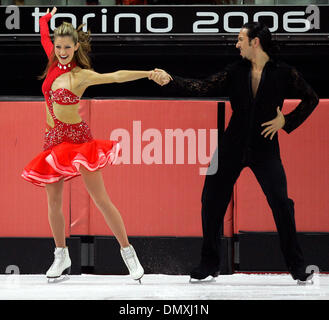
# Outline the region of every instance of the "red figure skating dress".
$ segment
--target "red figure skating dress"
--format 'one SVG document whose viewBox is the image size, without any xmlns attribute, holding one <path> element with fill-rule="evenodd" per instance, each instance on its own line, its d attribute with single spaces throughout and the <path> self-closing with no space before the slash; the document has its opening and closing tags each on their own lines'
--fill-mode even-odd
<svg viewBox="0 0 329 320">
<path fill-rule="evenodd" d="M 49 112 L 54 122 L 54 127 L 48 127 L 49 131 L 45 133 L 44 150 L 29 163 L 24 169 L 22 176 L 24 179 L 38 186 L 56 182 L 62 179 L 68 180 L 76 176 L 80 175 L 79 168 L 81 164 L 90 171 L 94 171 L 105 166 L 108 163 L 114 163 L 119 153 L 120 147 L 117 142 L 108 140 L 95 140 L 92 136 L 89 127 L 84 121 L 74 124 L 64 123 L 57 119 L 53 110 L 53 102 L 62 105 L 71 105 L 79 103 L 79 97 L 66 88 L 60 88 L 53 91 L 51 87 L 54 80 L 61 75 L 72 70 L 77 65 L 73 60 L 70 64 L 62 65 L 58 61 L 50 67 L 47 76 L 42 86 L 42 90 L 45 97 Z M 40 18 L 40 24 L 41 42 L 49 59 L 53 56 L 53 44 L 49 35 L 48 22 L 51 17 L 50 13 Z"/>
</svg>

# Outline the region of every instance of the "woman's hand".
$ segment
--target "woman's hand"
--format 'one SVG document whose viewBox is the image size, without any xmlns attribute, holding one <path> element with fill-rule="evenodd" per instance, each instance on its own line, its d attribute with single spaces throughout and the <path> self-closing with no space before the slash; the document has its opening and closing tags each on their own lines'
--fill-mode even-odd
<svg viewBox="0 0 329 320">
<path fill-rule="evenodd" d="M 153 81 L 162 86 L 168 84 L 172 79 L 172 77 L 165 71 L 164 70 L 155 68 L 150 74 L 148 78 Z"/>
<path fill-rule="evenodd" d="M 264 135 L 264 139 L 265 138 L 269 135 L 270 135 L 270 139 L 271 141 L 273 137 L 276 132 L 283 127 L 285 123 L 285 119 L 279 107 L 277 107 L 277 116 L 272 120 L 264 123 L 260 126 L 268 126 L 262 131 L 261 135 Z"/>
<path fill-rule="evenodd" d="M 51 15 L 54 16 L 55 12 L 56 14 L 57 9 L 58 8 L 54 7 L 51 12 Z M 48 8 L 46 13 L 48 14 L 49 12 L 49 8 Z"/>
</svg>

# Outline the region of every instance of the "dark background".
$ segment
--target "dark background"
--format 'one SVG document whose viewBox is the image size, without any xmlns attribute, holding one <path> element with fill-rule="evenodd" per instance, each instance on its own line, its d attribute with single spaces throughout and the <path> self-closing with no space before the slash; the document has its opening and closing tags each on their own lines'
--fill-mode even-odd
<svg viewBox="0 0 329 320">
<path fill-rule="evenodd" d="M 221 70 L 228 64 L 240 59 L 238 51 L 235 47 L 237 35 L 225 33 L 209 35 L 188 34 L 198 7 L 170 7 L 166 9 L 174 18 L 177 33 L 169 34 L 121 34 L 100 35 L 100 11 L 102 7 L 86 7 L 67 7 L 59 8 L 58 12 L 74 12 L 78 18 L 89 11 L 98 13 L 91 24 L 92 38 L 92 52 L 91 57 L 94 70 L 101 73 L 111 72 L 122 69 L 131 70 L 150 70 L 156 67 L 164 69 L 170 73 L 184 77 L 203 78 Z M 31 14 L 36 9 L 33 7 L 20 7 L 21 25 L 19 30 L 1 30 L 9 35 L 0 37 L 1 81 L 0 96 L 3 100 L 5 96 L 36 97 L 42 97 L 41 88 L 42 82 L 36 78 L 42 73 L 47 63 L 47 59 L 40 43 L 40 35 L 33 34 L 34 26 L 34 19 Z M 279 6 L 266 8 L 277 12 L 280 18 L 278 34 L 274 33 L 273 38 L 278 41 L 281 49 L 276 58 L 296 67 L 304 76 L 321 98 L 329 98 L 329 45 L 328 6 L 321 6 L 321 30 L 311 30 L 311 34 L 282 34 L 282 14 L 291 7 Z M 169 93 L 161 87 L 150 81 L 144 79 L 128 83 L 100 85 L 88 88 L 83 97 L 88 98 L 102 97 L 112 98 L 116 97 L 139 98 L 167 97 Z M 108 22 L 112 19 L 116 12 L 135 11 L 140 13 L 143 22 L 148 13 L 161 9 L 161 7 L 137 7 L 133 9 L 128 6 L 115 6 L 108 9 Z M 260 11 L 259 7 L 235 6 L 209 7 L 220 12 L 241 10 L 248 11 L 251 18 L 254 11 Z M 134 30 L 131 21 L 121 25 Z M 1 16 L 8 17 L 2 6 Z M 46 12 L 46 7 L 39 7 L 40 12 Z M 218 26 L 222 32 L 222 17 Z M 200 11 L 209 11 L 210 9 L 204 8 Z M 59 17 L 56 26 L 61 22 Z"/>
<path fill-rule="evenodd" d="M 135 41 L 113 41 L 97 39 L 91 42 L 93 50 L 91 56 L 94 70 L 101 73 L 110 72 L 122 69 L 150 70 L 156 67 L 164 69 L 170 73 L 186 77 L 203 78 L 222 69 L 227 64 L 241 58 L 233 40 L 219 41 L 211 40 L 202 42 L 190 40 L 182 41 L 145 41 L 141 40 Z M 2 77 L 0 92 L 0 96 L 42 96 L 41 89 L 42 82 L 36 78 L 43 72 L 47 62 L 46 56 L 38 39 L 32 40 L 2 41 L 0 53 Z M 276 57 L 294 66 L 303 74 L 306 80 L 310 83 L 321 98 L 329 98 L 329 41 L 290 41 L 280 41 L 280 52 Z M 164 89 L 145 79 L 129 83 L 100 85 L 88 88 L 83 97 L 163 97 L 169 94 Z"/>
</svg>

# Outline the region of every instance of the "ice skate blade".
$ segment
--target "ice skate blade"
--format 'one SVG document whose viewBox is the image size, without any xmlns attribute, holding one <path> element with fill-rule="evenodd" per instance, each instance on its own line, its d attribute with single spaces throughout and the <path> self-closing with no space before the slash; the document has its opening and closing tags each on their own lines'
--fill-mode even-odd
<svg viewBox="0 0 329 320">
<path fill-rule="evenodd" d="M 140 278 L 136 279 L 133 280 L 137 281 L 140 285 L 142 284 L 141 280 L 144 275 L 144 273 Z"/>
<path fill-rule="evenodd" d="M 48 284 L 54 284 L 63 282 L 68 280 L 71 278 L 66 274 L 64 275 L 62 275 L 58 277 L 47 277 Z"/>
<path fill-rule="evenodd" d="M 209 276 L 204 279 L 200 279 L 190 278 L 189 282 L 192 284 L 202 284 L 216 282 L 216 281 L 215 277 L 210 275 L 211 276 Z"/>
<path fill-rule="evenodd" d="M 48 281 L 48 283 L 57 283 L 62 282 L 68 280 L 69 280 L 69 275 L 71 271 L 71 267 L 69 267 L 64 270 L 63 271 L 61 275 L 57 277 L 47 277 Z"/>
</svg>

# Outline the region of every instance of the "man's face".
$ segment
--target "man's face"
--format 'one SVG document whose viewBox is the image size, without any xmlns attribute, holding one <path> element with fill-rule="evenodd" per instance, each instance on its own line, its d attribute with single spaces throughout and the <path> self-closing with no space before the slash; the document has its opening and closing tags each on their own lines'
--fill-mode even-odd
<svg viewBox="0 0 329 320">
<path fill-rule="evenodd" d="M 247 35 L 247 32 L 248 30 L 244 28 L 242 28 L 238 36 L 238 40 L 236 44 L 236 48 L 240 50 L 240 55 L 244 58 L 248 59 L 249 61 L 253 55 L 253 48 L 252 43 L 253 39 L 249 44 L 249 39 Z"/>
</svg>

